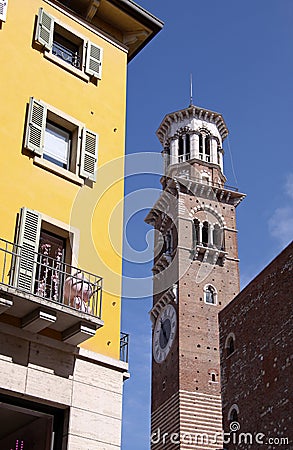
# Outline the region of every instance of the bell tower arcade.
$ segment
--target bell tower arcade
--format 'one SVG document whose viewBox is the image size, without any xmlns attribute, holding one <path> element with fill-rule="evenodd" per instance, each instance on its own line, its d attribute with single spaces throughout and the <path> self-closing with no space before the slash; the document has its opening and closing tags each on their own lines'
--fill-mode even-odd
<svg viewBox="0 0 293 450">
<path fill-rule="evenodd" d="M 223 170 L 223 140 L 228 136 L 228 130 L 221 114 L 191 104 L 188 108 L 166 115 L 157 131 L 157 135 L 163 147 L 164 173 L 161 180 L 162 193 L 145 220 L 155 228 L 153 279 L 153 305 L 150 314 L 153 326 L 152 345 L 152 389 L 151 450 L 212 449 L 222 448 L 222 422 L 221 411 L 218 313 L 239 293 L 239 278 L 236 215 L 236 207 L 245 196 L 236 189 L 226 186 L 226 179 Z"/>
</svg>

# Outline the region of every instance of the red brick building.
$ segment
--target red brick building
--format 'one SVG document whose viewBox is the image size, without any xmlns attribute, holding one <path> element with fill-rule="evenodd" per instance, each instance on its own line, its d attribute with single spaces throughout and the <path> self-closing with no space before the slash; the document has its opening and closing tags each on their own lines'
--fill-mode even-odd
<svg viewBox="0 0 293 450">
<path fill-rule="evenodd" d="M 157 131 L 157 135 L 163 148 L 164 170 L 161 195 L 145 220 L 154 227 L 153 305 L 150 314 L 153 325 L 152 340 L 153 346 L 152 365 L 151 450 L 215 450 L 222 447 L 222 431 L 218 313 L 239 291 L 239 277 L 236 214 L 236 207 L 246 196 L 227 185 L 223 169 L 223 141 L 229 133 L 221 114 L 193 105 L 189 107 L 166 115 Z"/>
<path fill-rule="evenodd" d="M 228 450 L 236 449 L 284 449 L 288 450 L 293 448 L 292 406 L 292 386 L 293 372 L 292 368 L 293 350 L 293 316 L 292 311 L 293 241 L 239 294 L 219 313 L 220 331 L 221 368 L 223 422 L 225 433 L 224 448 Z M 238 430 L 229 436 L 231 429 Z"/>
</svg>

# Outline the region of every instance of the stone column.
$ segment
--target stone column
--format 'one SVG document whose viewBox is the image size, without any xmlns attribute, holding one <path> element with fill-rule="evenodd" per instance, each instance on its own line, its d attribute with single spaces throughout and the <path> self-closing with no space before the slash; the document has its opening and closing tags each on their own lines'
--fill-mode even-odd
<svg viewBox="0 0 293 450">
<path fill-rule="evenodd" d="M 220 169 L 221 167 L 222 173 L 223 171 L 223 151 L 219 151 Z"/>
<path fill-rule="evenodd" d="M 210 224 L 209 223 L 208 233 L 209 231 L 208 242 L 210 246 L 213 246 L 213 237 L 214 225 Z"/>
<path fill-rule="evenodd" d="M 202 245 L 202 233 L 203 225 L 200 221 L 199 226 L 199 245 Z"/>
<path fill-rule="evenodd" d="M 191 159 L 195 158 L 199 158 L 198 153 L 199 155 L 199 137 L 196 133 L 192 133 L 191 135 L 190 133 L 190 157 Z"/>
<path fill-rule="evenodd" d="M 170 148 L 166 146 L 162 152 L 163 159 L 164 163 L 164 174 L 166 175 L 168 167 L 170 163 Z"/>
<path fill-rule="evenodd" d="M 182 162 L 185 162 L 186 160 L 186 134 L 184 134 L 182 135 L 183 145 L 183 149 Z"/>
<path fill-rule="evenodd" d="M 175 137 L 175 136 L 171 139 L 170 148 L 170 164 L 174 164 L 178 162 L 178 137 Z"/>
<path fill-rule="evenodd" d="M 211 162 L 216 164 L 218 163 L 217 148 L 217 142 L 215 138 L 211 137 L 210 141 L 211 151 Z"/>
</svg>

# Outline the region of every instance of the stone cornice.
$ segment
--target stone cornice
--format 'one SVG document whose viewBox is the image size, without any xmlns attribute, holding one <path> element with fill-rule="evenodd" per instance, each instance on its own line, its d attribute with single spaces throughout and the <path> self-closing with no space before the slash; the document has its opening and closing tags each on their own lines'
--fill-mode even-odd
<svg viewBox="0 0 293 450">
<path fill-rule="evenodd" d="M 123 48 L 126 48 L 128 55 L 128 62 L 132 60 L 156 35 L 163 27 L 163 22 L 148 11 L 138 5 L 132 0 L 43 0 L 47 3 L 67 14 L 73 16 L 75 21 L 78 21 L 92 31 L 103 36 L 104 38 L 112 40 Z"/>
<path fill-rule="evenodd" d="M 167 135 L 167 133 L 170 127 L 173 122 L 177 123 L 185 118 L 196 118 L 214 123 L 217 127 L 220 134 L 223 140 L 226 138 L 229 132 L 225 122 L 221 114 L 191 104 L 188 108 L 170 113 L 165 116 L 158 129 L 156 133 L 158 138 L 163 146 Z"/>
</svg>

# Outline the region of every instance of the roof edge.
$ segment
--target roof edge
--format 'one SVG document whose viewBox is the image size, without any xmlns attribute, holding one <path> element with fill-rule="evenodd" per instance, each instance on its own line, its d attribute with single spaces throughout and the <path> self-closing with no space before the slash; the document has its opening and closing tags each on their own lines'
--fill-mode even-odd
<svg viewBox="0 0 293 450">
<path fill-rule="evenodd" d="M 206 120 L 208 119 L 213 120 L 216 125 L 223 140 L 226 138 L 229 133 L 227 126 L 221 113 L 216 112 L 202 107 L 191 104 L 186 108 L 179 110 L 166 114 L 156 132 L 156 134 L 161 143 L 163 144 L 164 136 L 168 128 L 169 128 L 170 120 L 177 120 L 178 116 L 183 118 L 188 115 L 197 116 Z"/>
</svg>

